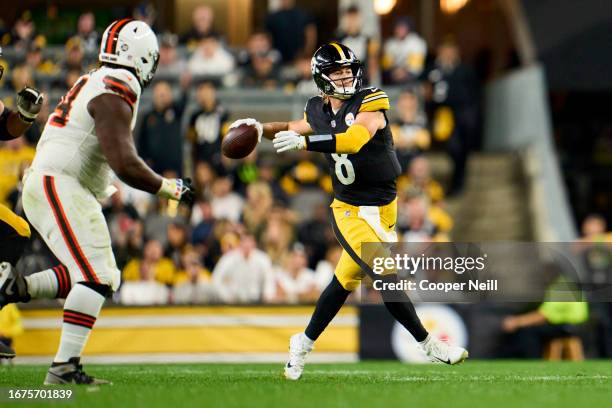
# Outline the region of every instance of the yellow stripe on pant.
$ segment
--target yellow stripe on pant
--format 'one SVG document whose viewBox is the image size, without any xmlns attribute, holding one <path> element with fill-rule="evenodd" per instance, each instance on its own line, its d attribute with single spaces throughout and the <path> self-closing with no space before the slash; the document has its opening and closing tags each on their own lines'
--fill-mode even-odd
<svg viewBox="0 0 612 408">
<path fill-rule="evenodd" d="M 355 256 L 362 258 L 362 243 L 378 243 L 383 242 L 370 225 L 363 218 L 359 217 L 359 207 L 335 199 L 330 206 L 332 208 L 334 229 L 338 239 L 343 248 L 342 254 L 335 271 L 335 275 L 343 287 L 347 290 L 356 290 L 364 276 L 362 268 L 355 260 Z M 379 207 L 380 223 L 384 230 L 388 232 L 393 230 L 397 219 L 397 198 L 390 203 Z M 371 259 L 362 259 L 365 264 L 371 267 Z"/>
</svg>

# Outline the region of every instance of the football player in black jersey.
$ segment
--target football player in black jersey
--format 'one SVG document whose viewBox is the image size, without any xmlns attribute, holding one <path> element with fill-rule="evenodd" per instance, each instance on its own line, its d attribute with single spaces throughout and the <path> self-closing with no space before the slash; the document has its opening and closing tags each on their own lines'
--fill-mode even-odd
<svg viewBox="0 0 612 408">
<path fill-rule="evenodd" d="M 13 111 L 7 107 L 0 100 L 0 141 L 8 141 L 21 136 L 31 125 L 40 111 L 44 97 L 37 89 L 26 87 L 17 94 L 17 110 Z M 15 264 L 20 257 L 24 247 L 30 236 L 30 229 L 28 223 L 22 218 L 15 214 L 8 208 L 0 204 L 0 260 Z M 0 358 L 11 358 L 15 356 L 14 350 L 0 341 Z M 3 262 L 0 266 L 0 275 L 4 269 L 9 269 Z M 4 68 L 0 65 L 0 80 L 4 72 Z M 0 46 L 0 56 L 3 54 Z"/>
<path fill-rule="evenodd" d="M 289 122 L 276 122 L 261 124 L 254 119 L 242 119 L 233 123 L 230 128 L 245 124 L 256 126 L 261 136 L 271 139 L 278 153 L 303 149 L 324 153 L 330 166 L 335 197 L 331 205 L 333 230 L 344 250 L 331 282 L 320 296 L 311 320 L 304 333 L 298 333 L 290 338 L 290 358 L 285 367 L 285 377 L 294 380 L 300 379 L 306 358 L 316 340 L 337 313 L 351 292 L 357 288 L 365 273 L 376 279 L 393 282 L 398 278 L 392 270 L 381 276 L 375 274 L 368 262 L 360 258 L 362 242 L 392 242 L 397 240 L 394 229 L 397 215 L 396 180 L 400 173 L 400 167 L 394 150 L 390 128 L 386 113 L 389 108 L 389 100 L 384 91 L 376 88 L 362 88 L 362 65 L 349 48 L 341 44 L 333 42 L 324 45 L 315 52 L 311 63 L 314 80 L 320 92 L 319 96 L 312 97 L 306 104 L 304 118 Z M 430 359 L 450 364 L 462 362 L 467 356 L 467 351 L 460 347 L 451 346 L 430 336 L 422 325 L 411 302 L 403 291 L 401 302 L 396 291 L 392 300 L 382 292 L 384 302 L 391 314 L 414 336 Z"/>
</svg>

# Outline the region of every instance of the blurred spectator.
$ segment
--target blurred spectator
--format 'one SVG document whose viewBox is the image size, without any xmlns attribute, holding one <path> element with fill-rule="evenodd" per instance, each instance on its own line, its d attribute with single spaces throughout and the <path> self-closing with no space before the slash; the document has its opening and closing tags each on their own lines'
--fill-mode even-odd
<svg viewBox="0 0 612 408">
<path fill-rule="evenodd" d="M 308 264 L 314 268 L 320 260 L 324 258 L 328 247 L 335 243 L 335 237 L 329 222 L 329 209 L 326 203 L 320 203 L 315 205 L 312 218 L 304 222 L 298 227 L 297 238 L 304 246 L 309 260 Z"/>
<path fill-rule="evenodd" d="M 193 248 L 189 246 L 185 248 L 181 257 L 181 270 L 176 274 L 175 285 L 173 291 L 173 302 L 179 304 L 194 304 L 209 303 L 215 300 L 214 286 L 212 284 L 211 273 L 207 269 L 203 267 L 199 259 L 198 254 Z"/>
<path fill-rule="evenodd" d="M 307 96 L 311 96 L 315 95 L 319 92 L 313 80 L 311 66 L 311 56 L 303 54 L 297 57 L 294 64 L 292 75 L 289 79 L 288 89 L 293 90 L 301 95 Z"/>
<path fill-rule="evenodd" d="M 174 264 L 170 259 L 163 257 L 163 249 L 161 243 L 155 240 L 150 240 L 145 244 L 143 252 L 142 259 L 133 259 L 127 264 L 123 271 L 123 281 L 154 281 L 166 285 L 173 285 L 176 271 Z"/>
<path fill-rule="evenodd" d="M 27 166 L 32 162 L 35 153 L 35 149 L 25 143 L 24 137 L 20 137 L 0 144 L 0 204 L 7 205 L 8 196 L 15 188 L 19 181 L 19 177 L 22 173 L 23 168 Z"/>
<path fill-rule="evenodd" d="M 90 11 L 86 11 L 79 16 L 77 24 L 77 30 L 75 37 L 79 38 L 84 50 L 88 54 L 97 54 L 99 50 L 101 38 L 100 34 L 96 29 L 95 14 Z"/>
<path fill-rule="evenodd" d="M 157 11 L 154 5 L 151 1 L 143 1 L 134 8 L 133 13 L 133 18 L 137 20 L 142 21 L 146 23 L 155 31 L 160 31 L 156 25 Z"/>
<path fill-rule="evenodd" d="M 398 191 L 403 192 L 409 191 L 424 194 L 429 201 L 433 204 L 440 204 L 444 198 L 444 192 L 440 184 L 432 178 L 431 174 L 429 161 L 424 156 L 418 156 L 411 161 L 407 172 L 399 177 L 397 183 Z"/>
<path fill-rule="evenodd" d="M 598 356 L 606 358 L 612 357 L 612 303 L 606 301 L 610 298 L 612 283 L 612 233 L 608 231 L 607 224 L 605 218 L 598 214 L 590 214 L 584 220 L 581 227 L 582 236 L 575 246 L 585 267 L 587 274 L 586 279 L 592 289 L 591 301 L 589 305 L 593 324 L 599 340 L 597 346 Z"/>
<path fill-rule="evenodd" d="M 232 186 L 232 182 L 229 177 L 223 176 L 225 177 L 220 177 L 215 180 L 212 187 L 212 198 L 211 203 L 213 216 L 217 219 L 227 219 L 233 222 L 237 222 L 240 218 L 242 211 L 244 201 L 242 197 L 233 191 Z"/>
<path fill-rule="evenodd" d="M 248 185 L 246 192 L 246 201 L 244 206 L 242 220 L 245 227 L 248 232 L 258 238 L 261 236 L 266 222 L 273 205 L 273 199 L 271 190 L 269 185 L 264 182 L 255 182 Z"/>
<path fill-rule="evenodd" d="M 384 45 L 383 60 L 382 65 L 384 82 L 388 84 L 405 84 L 416 80 L 423 70 L 427 49 L 426 43 L 417 33 L 413 31 L 413 24 L 411 19 L 406 17 L 402 17 L 397 19 L 394 26 L 393 36 L 387 40 Z"/>
<path fill-rule="evenodd" d="M 168 227 L 174 218 L 169 215 L 168 204 L 168 199 L 156 198 L 154 202 L 155 205 L 152 210 L 148 212 L 144 221 L 145 229 L 144 233 L 147 239 L 152 239 L 158 241 L 164 248 L 167 244 L 168 237 L 167 234 Z"/>
<path fill-rule="evenodd" d="M 479 127 L 479 93 L 477 79 L 472 69 L 461 62 L 459 48 L 455 42 L 448 40 L 438 47 L 437 57 L 427 76 L 428 80 L 432 85 L 431 95 L 433 112 L 433 135 L 436 140 L 442 141 L 447 140 L 447 148 L 454 163 L 454 170 L 449 195 L 459 193 L 463 190 L 466 163 L 468 154 L 475 144 Z"/>
<path fill-rule="evenodd" d="M 594 243 L 599 242 L 608 242 L 608 243 L 612 241 L 612 233 L 608 232 L 607 225 L 606 221 L 604 217 L 598 214 L 589 214 L 584 220 L 581 228 L 582 236 L 580 240 L 584 242 L 590 242 Z"/>
<path fill-rule="evenodd" d="M 280 52 L 272 47 L 272 37 L 266 32 L 260 31 L 252 33 L 248 40 L 245 49 L 239 52 L 237 57 L 239 65 L 243 67 L 247 67 L 251 66 L 253 58 L 257 56 L 266 56 L 272 60 L 275 66 L 282 60 Z"/>
<path fill-rule="evenodd" d="M 314 20 L 307 12 L 296 6 L 294 0 L 280 0 L 280 5 L 278 10 L 267 15 L 265 23 L 266 30 L 271 34 L 273 41 L 274 48 L 278 50 L 281 54 L 284 62 L 292 62 L 297 55 L 304 53 L 311 56 L 315 50 L 317 42 L 317 29 Z"/>
<path fill-rule="evenodd" d="M 399 213 L 397 225 L 397 229 L 401 236 L 401 241 L 406 242 L 446 242 L 450 241 L 448 234 L 453 226 L 453 219 L 443 210 L 437 206 L 431 206 L 425 196 L 416 190 L 408 194 L 408 198 L 400 203 Z"/>
<path fill-rule="evenodd" d="M 131 246 L 136 242 L 142 247 L 141 237 L 142 239 L 142 226 L 139 221 L 139 215 L 135 208 L 130 204 L 125 202 L 123 198 L 123 189 L 121 184 L 115 183 L 117 190 L 110 198 L 110 205 L 106 206 L 103 210 L 112 239 L 113 247 L 113 251 L 117 254 L 121 253 L 121 256 L 117 257 L 118 266 L 123 267 L 129 259 L 138 254 L 140 248 L 136 249 Z M 134 233 L 135 229 L 140 229 L 136 235 L 138 239 L 129 241 L 135 237 Z"/>
<path fill-rule="evenodd" d="M 406 89 L 400 93 L 397 104 L 397 118 L 391 125 L 392 132 L 397 155 L 403 172 L 406 170 L 412 158 L 421 152 L 426 150 L 430 147 L 431 141 L 431 137 L 427 125 L 427 119 L 424 111 L 420 109 L 418 95 L 411 89 Z"/>
<path fill-rule="evenodd" d="M 206 198 L 210 198 L 212 195 L 212 189 L 213 183 L 216 177 L 216 173 L 210 162 L 202 161 L 198 161 L 195 163 L 194 178 L 194 186 L 197 196 L 202 199 Z"/>
<path fill-rule="evenodd" d="M 193 163 L 207 162 L 218 169 L 221 165 L 221 144 L 222 136 L 226 133 L 228 124 L 229 112 L 222 106 L 218 102 L 216 95 L 216 88 L 212 82 L 207 81 L 200 84 L 197 89 L 197 95 L 198 108 L 192 115 L 189 121 L 189 127 L 187 133 L 187 138 L 191 142 L 192 146 Z"/>
<path fill-rule="evenodd" d="M 315 271 L 315 277 L 317 286 L 319 291 L 323 291 L 329 284 L 335 272 L 335 269 L 339 261 L 343 251 L 342 247 L 336 244 L 331 246 L 327 251 L 324 259 L 323 259 L 317 263 Z"/>
<path fill-rule="evenodd" d="M 335 36 L 338 41 L 351 49 L 359 60 L 362 61 L 365 72 L 364 77 L 369 84 L 376 80 L 379 76 L 379 66 L 378 62 L 380 50 L 380 45 L 377 39 L 366 36 L 362 31 L 362 17 L 359 9 L 356 5 L 351 5 L 343 13 L 340 26 Z"/>
<path fill-rule="evenodd" d="M 517 358 L 541 358 L 547 342 L 559 338 L 577 336 L 579 325 L 587 321 L 589 314 L 588 306 L 586 302 L 571 300 L 581 300 L 581 291 L 577 289 L 568 289 L 572 284 L 560 275 L 548 288 L 545 299 L 537 309 L 523 314 L 505 317 L 502 322 L 502 329 L 507 335 L 504 357 Z"/>
<path fill-rule="evenodd" d="M 267 279 L 264 291 L 264 299 L 266 303 L 288 303 L 292 304 L 300 302 L 311 302 L 316 300 L 319 294 L 319 290 L 316 281 L 314 271 L 307 267 L 307 257 L 302 244 L 296 243 L 289 254 L 284 258 L 282 267 L 275 267 Z"/>
<path fill-rule="evenodd" d="M 209 201 L 205 200 L 198 200 L 193 208 L 192 217 L 192 231 L 191 242 L 202 258 L 205 258 L 210 255 L 210 250 L 213 246 L 214 236 L 214 230 L 216 221 L 213 216 L 212 207 Z"/>
<path fill-rule="evenodd" d="M 233 71 L 235 65 L 234 58 L 223 46 L 220 42 L 218 36 L 209 33 L 200 40 L 188 63 L 188 68 L 190 73 L 195 76 L 204 77 L 221 77 Z"/>
<path fill-rule="evenodd" d="M 278 207 L 274 207 L 269 213 L 268 219 L 260 239 L 261 245 L 270 258 L 271 262 L 277 265 L 281 263 L 283 258 L 288 252 L 290 245 L 294 241 L 295 225 L 295 216 L 290 212 L 284 208 Z"/>
<path fill-rule="evenodd" d="M 183 141 L 181 129 L 181 118 L 187 102 L 187 95 L 185 91 L 175 103 L 172 88 L 168 82 L 162 81 L 155 84 L 153 88 L 153 109 L 143 115 L 138 138 L 139 154 L 156 172 L 161 173 L 171 171 L 180 176 L 183 171 Z"/>
<path fill-rule="evenodd" d="M 273 55 L 269 53 L 261 53 L 252 56 L 251 60 L 245 71 L 241 81 L 241 86 L 247 88 L 251 88 L 274 89 L 278 87 L 280 74 L 279 67 L 275 63 Z"/>
<path fill-rule="evenodd" d="M 192 16 L 192 25 L 190 29 L 181 39 L 181 43 L 187 45 L 187 47 L 191 49 L 196 47 L 200 40 L 210 35 L 219 35 L 214 29 L 214 11 L 210 6 L 204 5 L 198 5 L 194 10 Z"/>
<path fill-rule="evenodd" d="M 226 303 L 253 303 L 260 302 L 262 298 L 264 285 L 268 276 L 271 272 L 271 265 L 269 257 L 261 250 L 257 249 L 255 239 L 252 235 L 244 234 L 241 239 L 239 247 L 224 254 L 219 260 L 213 271 L 213 283 L 221 300 Z"/>
<path fill-rule="evenodd" d="M 258 152 L 255 148 L 251 153 L 244 158 L 239 160 L 232 160 L 223 156 L 222 159 L 223 164 L 226 174 L 233 179 L 233 190 L 243 196 L 246 194 L 246 189 L 248 185 L 256 181 L 258 178 L 259 169 L 257 165 L 257 158 Z"/>
<path fill-rule="evenodd" d="M 29 47 L 26 54 L 25 64 L 29 67 L 31 71 L 37 74 L 47 75 L 51 75 L 59 73 L 59 68 L 52 60 L 48 59 L 43 59 L 42 51 L 41 47 L 33 43 Z"/>
<path fill-rule="evenodd" d="M 170 80 L 179 78 L 186 73 L 186 62 L 182 59 L 178 57 L 177 48 L 178 40 L 176 34 L 168 33 L 163 33 L 159 39 L 159 51 L 160 53 L 158 65 L 156 72 L 156 78 Z"/>
<path fill-rule="evenodd" d="M 83 72 L 86 70 L 85 61 L 85 50 L 82 42 L 79 37 L 72 37 L 66 42 L 65 49 L 65 59 L 63 68 L 66 70 L 78 70 L 79 72 Z"/>
<path fill-rule="evenodd" d="M 273 195 L 274 203 L 286 204 L 288 200 L 287 196 L 278 181 L 277 174 L 278 171 L 275 160 L 271 158 L 263 158 L 258 165 L 258 180 L 265 182 L 270 186 Z"/>
<path fill-rule="evenodd" d="M 26 86 L 30 86 L 35 87 L 35 83 L 33 77 L 33 72 L 31 68 L 26 65 L 17 65 L 12 71 L 12 82 L 11 80 L 12 90 L 16 93 L 18 92 Z"/>
<path fill-rule="evenodd" d="M 26 10 L 14 24 L 11 33 L 9 44 L 17 50 L 20 51 L 26 51 L 34 44 L 39 47 L 43 48 L 46 44 L 46 40 L 45 37 L 37 33 L 35 25 L 31 18 L 31 13 Z"/>
<path fill-rule="evenodd" d="M 185 247 L 188 243 L 189 235 L 189 230 L 187 225 L 179 219 L 176 219 L 167 226 L 167 244 L 164 251 L 164 256 L 173 261 L 176 268 L 180 267 L 182 253 Z"/>
<path fill-rule="evenodd" d="M 77 69 L 72 69 L 68 71 L 67 71 L 64 78 L 64 83 L 62 87 L 63 88 L 67 91 L 72 88 L 81 75 L 81 71 Z"/>
</svg>

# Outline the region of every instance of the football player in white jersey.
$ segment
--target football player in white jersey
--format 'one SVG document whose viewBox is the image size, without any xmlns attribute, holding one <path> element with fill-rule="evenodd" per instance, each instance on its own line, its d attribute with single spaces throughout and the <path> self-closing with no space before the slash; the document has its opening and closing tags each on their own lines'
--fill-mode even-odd
<svg viewBox="0 0 612 408">
<path fill-rule="evenodd" d="M 133 187 L 169 199 L 188 202 L 194 199 L 189 179 L 165 179 L 153 172 L 137 154 L 132 135 L 142 88 L 151 83 L 157 66 L 159 54 L 156 36 L 146 23 L 129 19 L 112 22 L 103 34 L 99 57 L 100 67 L 81 77 L 62 99 L 48 120 L 38 145 L 34 162 L 24 177 L 22 200 L 27 218 L 62 264 L 57 267 L 23 277 L 6 264 L 0 270 L 0 306 L 33 298 L 53 298 L 65 295 L 62 332 L 58 351 L 45 379 L 45 384 L 105 384 L 109 381 L 97 379 L 84 373 L 80 364 L 80 356 L 106 297 L 119 287 L 120 276 L 111 247 L 111 240 L 99 201 L 114 193 L 109 185 L 112 170 L 123 181 Z"/>
</svg>

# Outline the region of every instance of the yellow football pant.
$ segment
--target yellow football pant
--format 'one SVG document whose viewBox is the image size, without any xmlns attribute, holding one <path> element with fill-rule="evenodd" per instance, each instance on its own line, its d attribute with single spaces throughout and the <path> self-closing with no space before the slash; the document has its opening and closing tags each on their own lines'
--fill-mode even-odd
<svg viewBox="0 0 612 408">
<path fill-rule="evenodd" d="M 5 206 L 0 204 L 0 262 L 7 261 L 14 265 L 21 256 L 26 243 L 29 239 L 31 234 L 29 225 L 27 221 L 17 215 Z"/>
<path fill-rule="evenodd" d="M 379 243 L 383 242 L 366 220 L 359 216 L 359 207 L 335 199 L 330 206 L 333 214 L 332 222 L 337 239 L 343 248 L 343 252 L 335 270 L 335 276 L 344 288 L 351 291 L 356 289 L 365 275 L 363 269 L 371 269 L 373 256 L 388 256 L 388 252 L 381 246 L 372 246 L 364 258 L 362 250 L 362 243 Z M 397 198 L 390 203 L 379 207 L 380 223 L 384 230 L 388 232 L 394 229 L 397 217 Z"/>
</svg>

